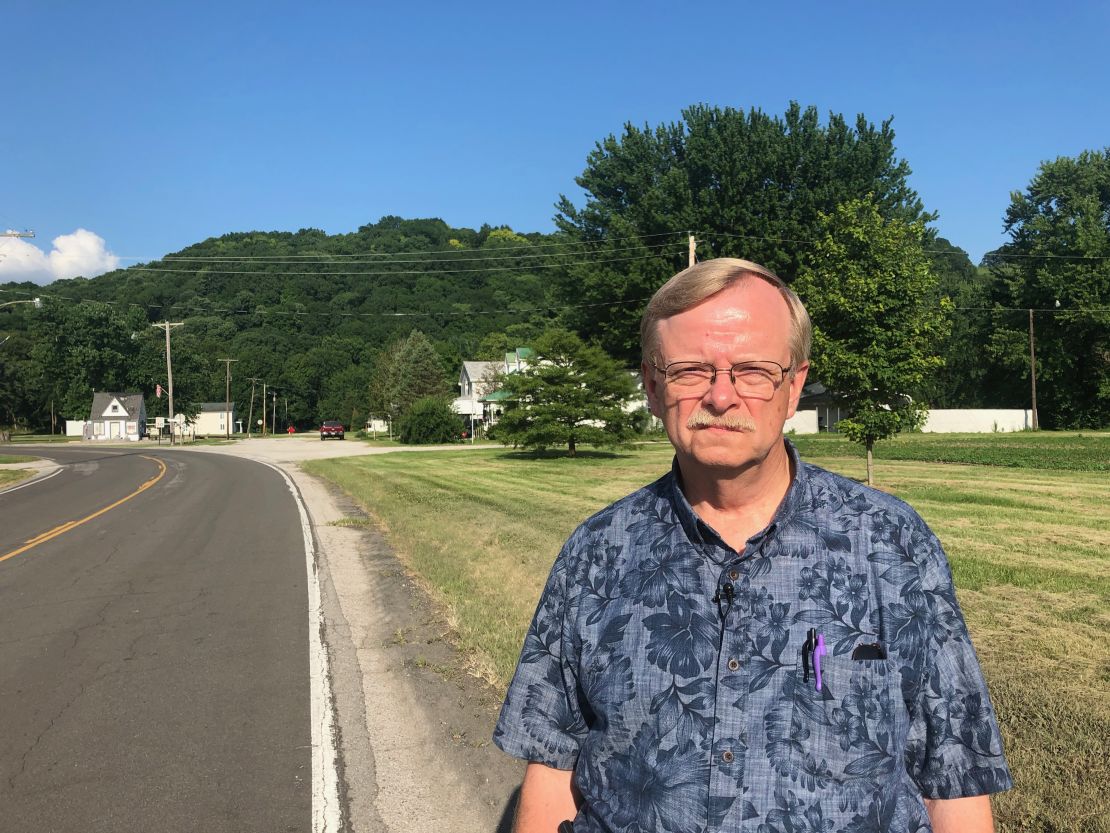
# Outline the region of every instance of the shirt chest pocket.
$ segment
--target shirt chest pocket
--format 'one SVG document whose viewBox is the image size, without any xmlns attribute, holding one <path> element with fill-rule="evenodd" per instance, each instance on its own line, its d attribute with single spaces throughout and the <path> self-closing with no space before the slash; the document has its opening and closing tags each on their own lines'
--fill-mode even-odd
<svg viewBox="0 0 1110 833">
<path fill-rule="evenodd" d="M 871 781 L 893 770 L 896 760 L 895 750 L 900 748 L 899 733 L 901 696 L 898 671 L 887 659 L 853 660 L 848 655 L 834 656 L 830 653 L 821 659 L 821 689 L 817 690 L 815 672 L 800 660 L 794 670 L 791 727 L 791 748 L 800 770 L 817 783 L 845 783 L 855 780 Z"/>
</svg>

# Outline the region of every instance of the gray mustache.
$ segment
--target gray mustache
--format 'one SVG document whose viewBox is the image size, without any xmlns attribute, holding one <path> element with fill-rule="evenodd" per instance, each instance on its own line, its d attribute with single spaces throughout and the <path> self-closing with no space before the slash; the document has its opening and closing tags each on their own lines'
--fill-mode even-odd
<svg viewBox="0 0 1110 833">
<path fill-rule="evenodd" d="M 731 413 L 723 415 L 715 415 L 703 409 L 699 409 L 689 417 L 686 427 L 690 429 L 713 427 L 721 427 L 731 430 L 747 432 L 754 432 L 756 428 L 755 422 L 745 415 Z"/>
</svg>

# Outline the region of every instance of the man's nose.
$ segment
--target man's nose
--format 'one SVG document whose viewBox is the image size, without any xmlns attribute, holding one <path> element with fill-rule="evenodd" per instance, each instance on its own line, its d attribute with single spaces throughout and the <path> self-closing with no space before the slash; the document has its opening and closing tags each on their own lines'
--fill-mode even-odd
<svg viewBox="0 0 1110 833">
<path fill-rule="evenodd" d="M 739 400 L 729 370 L 718 370 L 713 378 L 707 395 L 711 404 L 720 411 L 726 410 Z"/>
</svg>

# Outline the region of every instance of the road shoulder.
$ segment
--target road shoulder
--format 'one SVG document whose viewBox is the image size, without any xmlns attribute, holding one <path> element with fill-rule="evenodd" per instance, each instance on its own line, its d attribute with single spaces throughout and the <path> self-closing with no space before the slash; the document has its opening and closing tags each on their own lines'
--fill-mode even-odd
<svg viewBox="0 0 1110 833">
<path fill-rule="evenodd" d="M 332 667 L 351 830 L 424 833 L 428 829 L 455 831 L 508 831 L 511 825 L 511 804 L 524 767 L 500 753 L 489 741 L 500 700 L 485 682 L 466 674 L 464 658 L 453 648 L 444 618 L 407 573 L 373 523 L 345 493 L 289 464 L 284 465 L 308 506 L 319 548 L 327 634 Z"/>
</svg>

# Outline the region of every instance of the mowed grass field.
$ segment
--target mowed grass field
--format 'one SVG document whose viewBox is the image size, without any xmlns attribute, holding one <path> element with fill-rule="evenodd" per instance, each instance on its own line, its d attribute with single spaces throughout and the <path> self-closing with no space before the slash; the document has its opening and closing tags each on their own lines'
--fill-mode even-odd
<svg viewBox="0 0 1110 833">
<path fill-rule="evenodd" d="M 950 557 L 961 602 L 990 686 L 1017 786 L 994 803 L 1000 831 L 1110 832 L 1110 641 L 1110 434 L 915 435 L 878 445 L 876 485 L 912 503 L 938 533 Z M 395 454 L 308 463 L 306 469 L 329 478 L 355 496 L 380 523 L 401 558 L 442 605 L 475 667 L 501 689 L 507 684 L 546 575 L 562 541 L 585 517 L 669 470 L 671 447 L 660 443 L 617 454 L 586 455 L 577 459 L 529 457 L 502 450 Z M 797 439 L 803 458 L 856 479 L 864 478 L 865 464 L 859 449 L 835 437 Z"/>
</svg>

